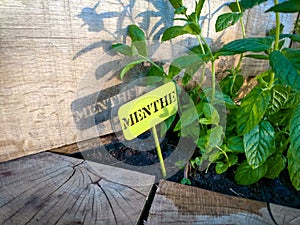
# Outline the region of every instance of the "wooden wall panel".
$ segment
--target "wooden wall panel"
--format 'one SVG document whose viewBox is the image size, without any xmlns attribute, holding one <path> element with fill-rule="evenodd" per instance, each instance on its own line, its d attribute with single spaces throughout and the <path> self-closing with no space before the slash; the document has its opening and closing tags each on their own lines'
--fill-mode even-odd
<svg viewBox="0 0 300 225">
<path fill-rule="evenodd" d="M 78 131 L 73 120 L 71 106 L 76 99 L 78 87 L 82 85 L 82 77 L 85 77 L 98 59 L 105 56 L 112 42 L 119 41 L 125 41 L 126 26 L 132 23 L 137 23 L 144 28 L 149 39 L 158 39 L 164 27 L 169 27 L 172 23 L 172 12 L 171 7 L 166 0 L 104 0 L 99 1 L 93 0 L 61 0 L 1 0 L 0 5 L 0 161 L 3 161 L 77 142 Z M 223 43 L 240 36 L 238 26 L 232 27 L 226 35 L 223 31 L 217 35 L 214 31 L 214 22 L 218 15 L 228 9 L 218 7 L 227 1 L 218 0 L 216 1 L 208 1 L 204 8 L 204 36 L 211 42 Z M 255 9 L 254 15 L 250 13 L 245 16 L 246 27 L 250 30 L 249 35 L 255 36 L 257 24 L 261 24 L 260 34 L 265 32 L 264 26 L 271 24 L 272 18 L 266 17 L 262 20 L 257 20 L 256 15 L 263 9 Z M 195 44 L 195 40 L 186 37 L 178 39 L 174 42 L 190 46 Z M 285 20 L 291 25 L 294 17 L 285 14 Z M 105 129 L 102 134 L 109 133 L 112 129 Z M 220 68 L 228 61 L 220 61 Z M 91 138 L 95 136 L 92 131 L 90 136 L 83 138 Z M 97 76 L 90 79 L 98 81 Z M 289 31 L 291 26 L 284 28 Z"/>
</svg>

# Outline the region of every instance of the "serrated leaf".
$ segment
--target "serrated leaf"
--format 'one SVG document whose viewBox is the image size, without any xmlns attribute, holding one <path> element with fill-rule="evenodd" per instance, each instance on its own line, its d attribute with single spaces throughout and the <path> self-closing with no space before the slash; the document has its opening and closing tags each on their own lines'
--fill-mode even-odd
<svg viewBox="0 0 300 225">
<path fill-rule="evenodd" d="M 270 179 L 274 179 L 279 176 L 279 175 L 281 172 L 285 167 L 286 162 L 285 158 L 281 155 L 280 154 L 276 154 L 272 156 L 266 161 L 266 164 L 268 169 L 266 174 L 265 177 Z"/>
<path fill-rule="evenodd" d="M 113 44 L 112 47 L 114 50 L 122 54 L 127 56 L 131 56 L 133 55 L 131 47 L 121 43 L 116 43 L 118 44 Z"/>
<path fill-rule="evenodd" d="M 169 68 L 169 71 L 168 78 L 171 79 L 175 76 L 179 74 L 181 70 L 188 68 L 195 67 L 193 66 L 197 67 L 194 69 L 197 71 L 203 63 L 202 59 L 197 55 L 185 55 L 187 56 L 182 56 L 175 59 L 171 64 Z"/>
<path fill-rule="evenodd" d="M 266 164 L 264 164 L 259 167 L 255 169 L 251 169 L 253 168 L 248 164 L 246 160 L 245 160 L 238 166 L 234 176 L 234 179 L 237 184 L 244 185 L 250 185 L 255 183 L 261 179 L 263 177 L 264 177 L 267 172 L 267 168 Z"/>
<path fill-rule="evenodd" d="M 284 109 L 288 109 L 293 108 L 300 102 L 300 92 L 297 92 L 292 90 L 290 94 L 288 99 L 283 106 Z"/>
<path fill-rule="evenodd" d="M 300 64 L 295 63 L 295 60 L 300 60 L 298 59 L 291 59 L 289 53 L 284 54 L 279 51 L 273 51 L 270 55 L 270 64 L 275 73 L 275 77 L 279 79 L 281 83 L 283 83 L 289 85 L 293 88 L 300 90 L 300 73 L 298 68 Z M 295 51 L 293 55 L 294 56 L 298 55 L 299 58 L 300 54 L 295 54 Z"/>
<path fill-rule="evenodd" d="M 271 99 L 271 95 L 269 90 L 263 90 L 263 89 L 259 87 L 255 87 L 242 101 L 237 114 L 237 125 L 238 133 L 241 135 L 248 133 L 250 131 L 260 122 L 264 115 L 268 107 L 269 103 Z"/>
<path fill-rule="evenodd" d="M 188 22 L 188 23 L 184 25 L 183 30 L 190 34 L 197 35 L 201 34 L 201 29 L 199 25 L 194 23 L 195 22 Z"/>
<path fill-rule="evenodd" d="M 200 1 L 196 2 L 195 12 L 198 19 L 199 20 L 200 19 L 200 15 L 204 4 L 205 0 L 198 0 Z"/>
<path fill-rule="evenodd" d="M 283 2 L 276 5 L 267 10 L 266 12 L 270 12 L 270 11 L 274 12 L 291 13 L 296 12 L 300 12 L 300 1 L 298 0 L 289 0 L 284 2 Z"/>
<path fill-rule="evenodd" d="M 222 31 L 223 30 L 233 25 L 239 21 L 239 19 L 244 15 L 241 13 L 236 13 L 232 12 L 234 13 L 226 13 L 219 16 L 218 17 L 215 24 L 215 28 L 216 32 Z"/>
<path fill-rule="evenodd" d="M 239 153 L 243 153 L 245 152 L 244 149 L 243 139 L 241 137 L 235 136 L 234 137 L 230 137 L 227 141 L 227 146 L 232 152 Z"/>
<path fill-rule="evenodd" d="M 254 7 L 255 6 L 267 1 L 268 0 L 241 0 L 240 2 L 241 6 L 245 9 L 249 9 Z"/>
<path fill-rule="evenodd" d="M 300 103 L 299 103 L 294 110 L 290 120 L 289 128 L 290 132 L 290 148 L 289 148 L 287 156 L 288 160 L 288 169 L 291 181 L 296 190 L 299 191 L 300 189 Z"/>
<path fill-rule="evenodd" d="M 183 6 L 182 1 L 183 0 L 169 0 L 169 1 L 173 7 L 175 9 L 179 8 Z"/>
<path fill-rule="evenodd" d="M 165 41 L 170 40 L 178 36 L 183 35 L 188 33 L 185 29 L 184 31 L 184 26 L 173 26 L 171 27 L 166 29 L 163 34 L 162 37 L 162 41 Z"/>
<path fill-rule="evenodd" d="M 120 74 L 120 78 L 123 79 L 126 73 L 131 69 L 137 65 L 145 61 L 146 60 L 140 59 L 142 60 L 137 60 L 132 62 L 128 64 L 121 70 Z"/>
<path fill-rule="evenodd" d="M 268 114 L 271 115 L 279 111 L 285 104 L 289 97 L 290 89 L 284 86 L 280 85 L 275 85 L 271 90 L 271 95 L 272 95 L 270 103 L 270 107 L 268 109 Z"/>
<path fill-rule="evenodd" d="M 148 55 L 147 44 L 146 46 L 145 36 L 144 32 L 136 25 L 133 24 L 128 26 L 128 32 L 130 37 L 132 41 L 133 46 L 136 48 L 139 54 L 145 57 Z"/>
<path fill-rule="evenodd" d="M 243 140 L 245 153 L 247 160 L 248 164 L 254 169 L 259 167 L 260 166 L 267 160 L 269 156 L 271 156 L 275 147 L 275 141 L 274 143 L 275 138 L 274 134 L 275 134 L 274 128 L 272 126 L 268 121 L 261 121 L 258 125 L 254 127 L 251 131 L 245 134 Z"/>
<path fill-rule="evenodd" d="M 230 166 L 226 163 L 222 162 L 218 162 L 216 165 L 215 170 L 217 174 L 221 174 L 225 172 L 226 172 L 229 167 Z"/>
<path fill-rule="evenodd" d="M 235 40 L 229 43 L 224 45 L 216 54 L 216 56 L 225 55 L 229 55 L 240 54 L 246 52 L 262 52 L 267 50 L 271 48 L 274 38 L 274 37 L 269 36 L 271 37 L 255 38 L 247 38 Z"/>
</svg>

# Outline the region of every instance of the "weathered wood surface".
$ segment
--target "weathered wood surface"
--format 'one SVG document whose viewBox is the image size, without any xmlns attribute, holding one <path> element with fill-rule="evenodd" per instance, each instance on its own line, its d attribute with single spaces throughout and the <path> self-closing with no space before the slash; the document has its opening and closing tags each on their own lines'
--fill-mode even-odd
<svg viewBox="0 0 300 225">
<path fill-rule="evenodd" d="M 101 129 L 96 132 L 92 129 L 88 131 L 83 135 L 78 135 L 79 130 L 73 116 L 79 115 L 72 111 L 72 103 L 85 97 L 92 99 L 92 95 L 101 88 L 113 87 L 120 82 L 117 78 L 112 78 L 108 81 L 100 78 L 106 70 L 114 66 L 113 62 L 117 63 L 107 52 L 113 42 L 124 42 L 127 24 L 136 23 L 145 29 L 148 40 L 159 39 L 164 29 L 172 25 L 173 10 L 166 0 L 135 0 L 108 0 L 104 1 L 92 0 L 71 0 L 65 1 L 43 0 L 0 0 L 0 161 L 3 161 L 74 143 L 78 141 L 95 137 L 99 134 L 103 135 L 112 132 L 107 114 L 103 114 Z M 214 42 L 216 46 L 241 36 L 239 26 L 230 27 L 228 32 L 214 33 L 214 23 L 218 15 L 229 10 L 225 7 L 219 8 L 228 0 L 216 0 L 206 2 L 203 11 L 203 34 L 210 44 Z M 261 17 L 264 8 L 258 6 L 244 17 L 248 36 L 264 35 L 266 31 L 274 26 L 274 17 L 271 12 Z M 281 17 L 285 23 L 285 32 L 291 32 L 295 15 L 286 14 Z M 195 45 L 196 41 L 190 37 L 176 39 L 174 43 L 186 46 Z M 225 59 L 218 61 L 218 65 L 221 69 L 233 61 Z M 259 69 L 260 65 L 254 63 L 246 71 L 253 73 Z M 185 1 L 192 5 L 195 1 Z M 87 79 L 81 79 L 89 76 L 86 84 Z"/>
<path fill-rule="evenodd" d="M 11 161 L 5 162 L 0 164 L 0 224 L 14 225 L 31 224 L 87 224 L 85 225 L 98 224 L 104 225 L 111 224 L 136 224 L 139 218 L 154 181 L 154 177 L 135 172 L 125 170 L 55 154 L 51 153 L 41 153 Z"/>
<path fill-rule="evenodd" d="M 195 225 L 206 224 L 228 224 L 263 225 L 267 224 L 288 225 L 296 225 L 300 224 L 300 209 L 296 209 L 282 206 L 235 197 L 193 187 L 186 186 L 176 183 L 165 181 L 161 181 L 151 207 L 148 219 L 146 225 L 157 225 L 172 224 L 176 225 L 185 224 Z"/>
</svg>

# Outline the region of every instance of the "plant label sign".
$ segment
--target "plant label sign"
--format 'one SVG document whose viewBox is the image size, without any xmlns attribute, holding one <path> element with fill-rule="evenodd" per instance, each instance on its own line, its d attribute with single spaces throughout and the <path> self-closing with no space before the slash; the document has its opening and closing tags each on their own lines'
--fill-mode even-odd
<svg viewBox="0 0 300 225">
<path fill-rule="evenodd" d="M 173 82 L 169 82 L 135 99 L 121 106 L 118 111 L 118 117 L 121 124 L 122 129 L 124 136 L 126 140 L 131 140 L 135 138 L 141 134 L 165 120 L 176 113 L 178 109 L 178 101 L 176 91 L 176 87 Z"/>
</svg>

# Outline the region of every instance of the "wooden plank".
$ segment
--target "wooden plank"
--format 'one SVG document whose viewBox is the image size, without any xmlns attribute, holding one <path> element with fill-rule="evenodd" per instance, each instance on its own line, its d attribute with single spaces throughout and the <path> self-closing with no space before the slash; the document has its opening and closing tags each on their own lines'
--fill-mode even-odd
<svg viewBox="0 0 300 225">
<path fill-rule="evenodd" d="M 40 153 L 38 154 L 7 162 L 0 164 L 0 224 L 16 224 L 20 225 L 25 224 L 123 224 L 136 224 L 139 218 L 154 181 L 154 177 L 152 176 L 77 159 L 51 153 Z"/>
<path fill-rule="evenodd" d="M 226 195 L 198 188 L 183 185 L 176 183 L 165 181 L 161 181 L 150 210 L 149 216 L 146 225 L 183 224 L 250 224 L 261 225 L 270 224 L 287 225 L 285 224 L 295 225 L 300 224 L 300 210 L 292 208 L 261 202 Z"/>
<path fill-rule="evenodd" d="M 97 126 L 87 131 L 85 135 L 78 135 L 78 125 L 83 121 L 74 121 L 74 114 L 78 116 L 71 108 L 73 102 L 93 94 L 104 84 L 108 87 L 113 87 L 121 82 L 116 76 L 109 79 L 100 79 L 104 73 L 118 63 L 109 53 L 110 47 L 113 42 L 124 42 L 127 25 L 134 23 L 140 25 L 145 31 L 148 40 L 159 39 L 164 29 L 171 26 L 173 22 L 173 10 L 166 0 L 151 1 L 147 0 L 107 0 L 103 1 L 87 0 L 67 0 L 63 1 L 45 0 L 0 0 L 0 131 L 0 161 L 7 160 L 71 144 L 112 132 L 109 121 L 105 120 Z M 241 36 L 239 25 L 231 27 L 227 32 L 216 33 L 213 26 L 217 18 L 221 13 L 228 12 L 228 7 L 222 7 L 228 0 L 207 1 L 203 9 L 203 36 L 216 47 L 221 45 Z M 248 31 L 248 36 L 257 36 L 263 34 L 274 25 L 274 16 L 270 13 L 260 17 L 264 10 L 261 6 L 245 14 L 244 20 Z M 188 37 L 176 38 L 173 43 L 188 47 L 194 46 L 197 42 L 195 38 Z M 290 32 L 295 15 L 285 14 L 281 18 L 285 25 L 284 32 Z M 236 59 L 226 58 L 218 60 L 217 64 L 220 71 L 234 63 Z M 253 75 L 262 67 L 253 60 L 250 67 L 245 68 L 245 75 Z M 86 91 L 78 90 L 86 80 L 81 78 L 90 75 Z M 194 1 L 186 1 L 187 6 L 193 8 Z"/>
</svg>

